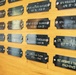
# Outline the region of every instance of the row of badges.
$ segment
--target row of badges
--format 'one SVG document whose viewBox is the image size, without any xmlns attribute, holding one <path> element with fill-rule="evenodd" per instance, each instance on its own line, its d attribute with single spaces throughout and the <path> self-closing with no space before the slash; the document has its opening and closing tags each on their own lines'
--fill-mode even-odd
<svg viewBox="0 0 76 75">
<path fill-rule="evenodd" d="M 53 58 L 53 64 L 56 66 L 68 69 L 72 70 L 76 70 L 76 58 L 72 57 L 65 56 L 56 54 Z M 42 63 L 47 64 L 49 61 L 50 63 L 49 59 L 49 55 L 47 53 L 43 52 L 36 51 L 32 50 L 26 50 L 25 55 L 25 56 L 27 59 L 28 60 L 29 60 Z M 18 48 L 8 47 L 7 50 L 8 55 L 17 56 L 15 57 L 20 57 L 20 59 L 23 55 L 23 53 L 22 49 Z M 1 45 L 0 46 L 0 52 L 3 53 L 5 52 L 5 47 Z"/>
</svg>

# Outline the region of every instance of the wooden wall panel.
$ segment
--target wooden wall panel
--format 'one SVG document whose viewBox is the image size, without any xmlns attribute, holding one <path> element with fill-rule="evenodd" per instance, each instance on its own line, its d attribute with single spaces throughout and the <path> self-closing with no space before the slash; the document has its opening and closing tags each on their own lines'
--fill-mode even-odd
<svg viewBox="0 0 76 75">
<path fill-rule="evenodd" d="M 26 6 L 27 6 L 29 2 L 30 3 L 38 1 L 42 1 L 40 0 L 23 0 L 19 2 L 16 2 L 9 4 L 7 0 L 6 0 L 6 4 L 5 5 L 0 7 L 0 10 L 5 9 L 6 11 L 6 15 L 5 17 L 0 19 L 0 22 L 4 22 L 6 23 L 6 27 L 5 30 L 0 30 L 0 33 L 4 33 L 5 35 L 5 40 L 4 42 L 0 42 L 0 45 L 4 45 L 6 50 L 4 54 L 0 53 L 0 75 L 68 75 L 66 74 L 71 75 L 76 75 L 76 72 L 71 70 L 66 70 L 68 69 L 61 68 L 54 66 L 53 61 L 53 56 L 55 56 L 57 54 L 63 55 L 67 56 L 76 57 L 76 52 L 71 50 L 59 49 L 54 47 L 53 42 L 54 38 L 58 35 L 67 36 L 76 36 L 76 32 L 75 32 L 76 30 L 57 30 L 55 26 L 55 20 L 57 16 L 65 16 L 76 15 L 76 10 L 74 9 L 60 10 L 59 12 L 55 7 L 56 5 L 55 4 L 56 0 L 51 0 L 52 5 L 50 10 L 47 12 L 36 13 L 28 14 L 26 11 Z M 45 30 L 36 29 L 32 30 L 26 28 L 26 23 L 27 19 L 31 19 L 33 18 L 48 18 L 52 21 L 51 22 L 49 29 Z M 26 35 L 28 34 L 47 34 L 50 38 L 50 43 L 47 47 L 45 46 L 31 45 L 27 45 L 26 40 Z M 25 57 L 25 51 L 29 49 L 29 50 L 33 50 L 42 52 L 46 52 L 49 56 L 49 62 L 46 64 L 36 62 L 27 60 Z M 24 28 L 21 30 L 9 30 L 7 29 L 7 25 L 8 21 L 14 20 L 18 20 L 21 19 L 24 21 Z M 24 14 L 19 16 L 9 17 L 7 16 L 7 12 L 8 8 L 14 7 L 16 6 L 20 6 L 18 5 L 23 5 L 24 7 Z M 23 36 L 23 43 L 21 44 L 13 43 L 9 43 L 7 40 L 7 35 L 10 34 L 22 34 Z M 8 55 L 7 52 L 7 48 L 8 46 L 12 47 L 21 48 L 23 52 L 23 57 L 21 58 L 16 57 Z"/>
</svg>

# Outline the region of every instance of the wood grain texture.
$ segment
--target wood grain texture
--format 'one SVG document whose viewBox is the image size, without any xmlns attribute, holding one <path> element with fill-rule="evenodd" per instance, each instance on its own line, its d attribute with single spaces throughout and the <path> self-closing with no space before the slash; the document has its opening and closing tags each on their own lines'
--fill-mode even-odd
<svg viewBox="0 0 76 75">
<path fill-rule="evenodd" d="M 53 46 L 53 42 L 54 38 L 58 35 L 71 36 L 76 36 L 76 30 L 57 30 L 55 26 L 55 20 L 57 16 L 76 15 L 76 10 L 74 9 L 65 10 L 59 11 L 55 8 L 55 4 L 56 0 L 51 0 L 52 4 L 51 9 L 50 8 L 49 12 L 43 12 L 39 13 L 29 14 L 26 12 L 26 6 L 27 6 L 29 2 L 30 3 L 38 1 L 42 1 L 40 0 L 23 0 L 19 2 L 15 2 L 10 4 L 9 5 L 8 0 L 6 0 L 6 4 L 5 5 L 0 7 L 0 11 L 1 9 L 5 9 L 6 10 L 6 14 L 5 18 L 1 18 L 0 21 L 0 22 L 4 22 L 6 23 L 6 27 L 5 30 L 0 30 L 0 33 L 4 33 L 5 35 L 5 40 L 4 42 L 0 42 L 0 45 L 4 45 L 6 50 L 4 54 L 0 53 L 0 75 L 76 75 L 76 72 L 74 71 L 69 70 L 61 68 L 54 66 L 53 61 L 53 55 L 54 57 L 56 53 L 57 54 L 68 56 L 76 57 L 76 53 L 75 51 L 71 51 L 70 49 L 70 51 L 63 49 L 64 50 L 55 48 L 54 44 Z M 46 30 L 42 30 L 38 29 L 39 30 L 34 29 L 33 31 L 33 29 L 31 30 L 26 28 L 26 23 L 27 19 L 31 19 L 33 18 L 49 18 L 51 21 L 50 28 Z M 24 37 L 28 34 L 47 34 L 50 38 L 50 43 L 47 47 L 43 46 L 33 45 L 27 45 L 25 41 L 26 41 L 26 37 Z M 29 50 L 33 50 L 37 51 L 46 52 L 49 56 L 49 62 L 46 64 L 36 62 L 27 60 L 25 57 L 25 51 L 29 49 Z M 18 16 L 10 17 L 7 16 L 7 12 L 8 8 L 14 7 L 16 6 L 20 6 L 18 5 L 23 5 L 24 7 L 24 11 L 25 11 L 23 15 Z M 8 21 L 15 20 L 20 20 L 21 18 L 24 22 L 24 28 L 21 30 L 9 30 L 7 29 L 7 25 Z M 24 39 L 23 38 L 23 42 L 22 44 L 10 43 L 7 41 L 7 35 L 11 33 L 12 34 L 17 34 L 15 33 L 19 34 L 18 33 L 23 35 Z M 7 52 L 7 48 L 8 46 L 12 47 L 21 48 L 23 52 L 23 56 L 22 58 L 18 58 L 13 56 L 8 55 Z"/>
</svg>

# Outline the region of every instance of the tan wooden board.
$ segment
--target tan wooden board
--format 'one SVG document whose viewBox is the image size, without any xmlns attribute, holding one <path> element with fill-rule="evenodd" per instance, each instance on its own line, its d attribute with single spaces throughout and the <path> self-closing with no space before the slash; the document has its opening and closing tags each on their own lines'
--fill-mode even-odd
<svg viewBox="0 0 76 75">
<path fill-rule="evenodd" d="M 6 50 L 4 54 L 0 53 L 0 75 L 76 75 L 76 72 L 71 70 L 66 69 L 54 66 L 53 61 L 53 56 L 55 56 L 57 54 L 66 56 L 75 57 L 76 57 L 76 53 L 75 51 L 62 49 L 56 48 L 55 47 L 53 44 L 53 42 L 54 38 L 58 35 L 67 36 L 76 36 L 76 30 L 57 30 L 55 26 L 55 20 L 57 16 L 65 16 L 76 15 L 76 9 L 70 9 L 58 11 L 55 6 L 56 0 L 51 0 L 52 5 L 50 10 L 47 12 L 36 13 L 28 14 L 26 11 L 26 7 L 28 4 L 29 3 L 40 1 L 41 0 L 24 0 L 17 2 L 15 2 L 10 4 L 9 5 L 8 0 L 6 0 L 6 4 L 4 6 L 0 6 L 0 10 L 4 9 L 5 11 L 6 9 L 6 15 L 5 17 L 0 19 L 0 22 L 4 22 L 6 23 L 6 27 L 5 30 L 0 30 L 0 33 L 4 33 L 5 35 L 5 40 L 4 42 L 0 42 L 0 45 L 4 45 Z M 40 29 L 36 30 L 38 29 L 31 30 L 26 28 L 26 22 L 28 19 L 32 19 L 33 18 L 48 18 L 52 21 L 51 22 L 49 29 L 45 30 L 46 29 L 42 30 Z M 26 42 L 26 35 L 29 34 L 47 34 L 50 38 L 50 44 L 47 46 L 32 45 L 28 45 Z M 29 50 L 33 50 L 42 52 L 46 52 L 49 56 L 49 62 L 46 64 L 41 63 L 33 61 L 30 61 L 25 58 L 25 51 L 29 49 Z M 24 28 L 21 30 L 9 30 L 7 29 L 7 25 L 8 21 L 15 20 L 20 20 L 21 18 L 24 22 Z M 7 12 L 8 8 L 14 7 L 16 6 L 20 6 L 18 5 L 23 5 L 24 7 L 24 11 L 23 15 L 18 16 L 10 17 L 7 16 Z M 22 44 L 12 43 L 8 42 L 7 40 L 7 36 L 9 33 L 12 34 L 22 34 L 23 36 L 23 42 Z M 8 46 L 17 48 L 21 48 L 23 52 L 23 57 L 21 58 L 16 57 L 8 55 L 7 52 L 7 48 Z"/>
</svg>

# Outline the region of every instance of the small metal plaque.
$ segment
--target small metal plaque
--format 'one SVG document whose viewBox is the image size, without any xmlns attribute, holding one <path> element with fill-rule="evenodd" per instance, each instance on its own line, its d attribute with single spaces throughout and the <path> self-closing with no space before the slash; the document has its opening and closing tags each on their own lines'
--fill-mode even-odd
<svg viewBox="0 0 76 75">
<path fill-rule="evenodd" d="M 28 34 L 26 38 L 27 45 L 28 44 L 33 44 L 46 46 L 49 44 L 49 39 L 48 35 L 40 35 L 32 34 Z"/>
<path fill-rule="evenodd" d="M 55 65 L 56 66 L 68 69 L 73 70 L 75 70 L 76 72 L 76 58 L 64 56 L 59 55 L 55 55 L 53 59 L 53 62 Z"/>
<path fill-rule="evenodd" d="M 28 14 L 29 13 L 40 12 L 49 11 L 51 7 L 51 2 L 47 1 L 39 1 L 41 2 L 37 2 L 28 4 L 27 9 Z"/>
<path fill-rule="evenodd" d="M 56 22 L 55 20 L 55 25 L 57 29 L 76 29 L 76 16 L 65 16 L 61 17 L 57 17 Z"/>
<path fill-rule="evenodd" d="M 19 48 L 8 47 L 7 49 L 7 53 L 10 55 L 18 57 L 22 57 L 23 53 L 21 49 Z"/>
<path fill-rule="evenodd" d="M 6 12 L 4 11 L 6 10 L 0 10 L 0 18 L 1 18 L 5 17 Z"/>
<path fill-rule="evenodd" d="M 2 45 L 0 45 L 0 53 L 4 53 L 5 51 L 5 47 Z"/>
<path fill-rule="evenodd" d="M 48 29 L 50 26 L 50 20 L 47 18 L 41 18 L 39 19 L 28 19 L 26 23 L 26 27 L 29 29 Z"/>
<path fill-rule="evenodd" d="M 5 28 L 5 23 L 4 22 L 0 22 L 0 30 L 4 30 Z"/>
<path fill-rule="evenodd" d="M 23 14 L 24 12 L 24 8 L 21 4 L 21 6 L 19 6 L 11 8 L 8 9 L 8 16 L 18 16 Z"/>
<path fill-rule="evenodd" d="M 0 0 L 0 6 L 1 6 L 5 5 L 6 1 L 7 0 Z"/>
<path fill-rule="evenodd" d="M 55 47 L 59 48 L 70 49 L 76 50 L 76 37 L 64 36 L 58 36 L 54 39 L 54 43 Z"/>
<path fill-rule="evenodd" d="M 28 60 L 31 60 L 43 63 L 47 63 L 49 58 L 50 57 L 46 54 L 48 53 L 34 51 L 30 50 L 27 50 L 25 55 Z"/>
<path fill-rule="evenodd" d="M 8 40 L 7 38 L 8 42 L 18 43 L 22 43 L 23 42 L 23 38 L 22 34 L 8 34 Z"/>
<path fill-rule="evenodd" d="M 4 34 L 0 34 L 0 41 L 4 41 L 5 39 L 5 35 Z"/>
<path fill-rule="evenodd" d="M 65 9 L 76 8 L 76 0 L 56 0 L 56 8 L 59 10 Z"/>
<path fill-rule="evenodd" d="M 9 21 L 8 24 L 8 29 L 11 30 L 21 30 L 22 29 L 24 24 L 22 20 L 12 20 L 14 21 Z"/>
<path fill-rule="evenodd" d="M 8 0 L 9 4 L 10 3 L 16 2 L 21 0 Z"/>
</svg>

